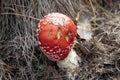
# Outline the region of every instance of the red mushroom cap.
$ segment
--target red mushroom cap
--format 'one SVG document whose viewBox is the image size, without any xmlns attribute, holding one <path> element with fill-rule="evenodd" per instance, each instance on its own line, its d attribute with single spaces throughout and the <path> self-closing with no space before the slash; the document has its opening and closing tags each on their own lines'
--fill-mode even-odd
<svg viewBox="0 0 120 80">
<path fill-rule="evenodd" d="M 73 42 L 76 36 L 76 26 L 72 20 L 70 18 L 63 14 L 59 13 L 51 13 L 47 15 L 40 21 L 38 30 L 37 34 L 38 32 L 38 37 L 40 44 L 40 46 L 45 55 L 51 60 L 53 61 L 57 61 L 62 60 L 68 56 L 66 55 L 68 55 L 73 44 Z"/>
</svg>

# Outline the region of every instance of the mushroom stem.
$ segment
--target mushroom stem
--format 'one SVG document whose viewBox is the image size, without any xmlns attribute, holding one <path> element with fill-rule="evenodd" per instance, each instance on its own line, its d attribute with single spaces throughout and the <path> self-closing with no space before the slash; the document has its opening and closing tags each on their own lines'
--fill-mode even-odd
<svg viewBox="0 0 120 80">
<path fill-rule="evenodd" d="M 59 68 L 66 69 L 68 74 L 68 76 L 72 78 L 72 75 L 74 78 L 76 74 L 77 75 L 78 70 L 77 70 L 79 66 L 79 62 L 81 61 L 80 58 L 76 53 L 74 49 L 71 49 L 71 50 L 68 55 L 64 60 L 57 61 L 57 64 Z"/>
</svg>

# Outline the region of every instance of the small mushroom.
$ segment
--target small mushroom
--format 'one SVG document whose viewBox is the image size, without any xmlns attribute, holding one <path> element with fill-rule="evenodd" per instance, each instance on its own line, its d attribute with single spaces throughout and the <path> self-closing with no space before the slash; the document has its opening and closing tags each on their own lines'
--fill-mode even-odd
<svg viewBox="0 0 120 80">
<path fill-rule="evenodd" d="M 78 62 L 79 62 L 80 59 L 73 48 L 74 40 L 76 39 L 77 29 L 76 31 L 76 26 L 72 20 L 70 18 L 63 14 L 59 13 L 55 12 L 57 13 L 51 13 L 47 15 L 40 21 L 39 26 L 37 31 L 39 43 L 40 43 L 40 47 L 43 52 L 48 58 L 49 59 L 53 61 L 56 61 L 58 66 L 61 68 L 63 68 L 67 69 L 68 73 L 74 73 L 79 66 Z"/>
</svg>

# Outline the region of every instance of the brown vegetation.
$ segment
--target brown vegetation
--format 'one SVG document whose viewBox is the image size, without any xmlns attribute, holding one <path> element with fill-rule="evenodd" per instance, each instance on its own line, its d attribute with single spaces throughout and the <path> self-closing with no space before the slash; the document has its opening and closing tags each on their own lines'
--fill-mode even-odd
<svg viewBox="0 0 120 80">
<path fill-rule="evenodd" d="M 1 0 L 0 3 L 0 80 L 67 80 L 65 73 L 65 71 L 60 70 L 56 65 L 56 63 L 48 60 L 43 54 L 40 49 L 37 39 L 36 35 L 36 31 L 38 24 L 39 20 L 45 15 L 51 12 L 60 12 L 70 17 L 77 23 L 76 19 L 77 13 L 81 12 L 85 14 L 85 18 L 87 17 L 90 22 L 92 26 L 93 35 L 93 39 L 91 41 L 87 42 L 77 37 L 77 39 L 79 43 L 75 45 L 75 51 L 76 49 L 78 55 L 81 57 L 81 61 L 79 69 L 79 74 L 76 80 L 119 80 L 120 78 L 120 1 L 118 0 Z"/>
</svg>

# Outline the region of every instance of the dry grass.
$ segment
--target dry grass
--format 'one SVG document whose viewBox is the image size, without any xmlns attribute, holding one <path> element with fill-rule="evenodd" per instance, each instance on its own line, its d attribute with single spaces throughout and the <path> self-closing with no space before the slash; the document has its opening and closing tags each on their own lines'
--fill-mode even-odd
<svg viewBox="0 0 120 80">
<path fill-rule="evenodd" d="M 65 72 L 60 70 L 56 65 L 56 63 L 48 60 L 42 53 L 37 42 L 36 31 L 38 24 L 39 20 L 45 15 L 51 12 L 60 12 L 65 14 L 72 18 L 74 21 L 76 17 L 78 12 L 82 11 L 86 13 L 89 18 L 89 19 L 91 23 L 93 32 L 94 32 L 93 38 L 94 39 L 89 42 L 81 41 L 78 37 L 78 42 L 82 43 L 80 44 L 82 45 L 76 44 L 75 49 L 82 60 L 81 64 L 80 62 L 79 74 L 76 80 L 119 80 L 120 76 L 120 10 L 120 1 L 108 0 L 99 0 L 101 1 L 95 0 L 88 0 L 92 2 L 92 8 L 90 2 L 86 2 L 86 0 L 32 0 L 1 0 L 0 11 L 0 80 L 67 80 L 66 77 Z M 95 1 L 101 5 L 101 7 L 97 6 L 97 4 L 93 1 Z M 116 16 L 110 16 L 112 15 L 108 14 L 112 12 Z"/>
</svg>

